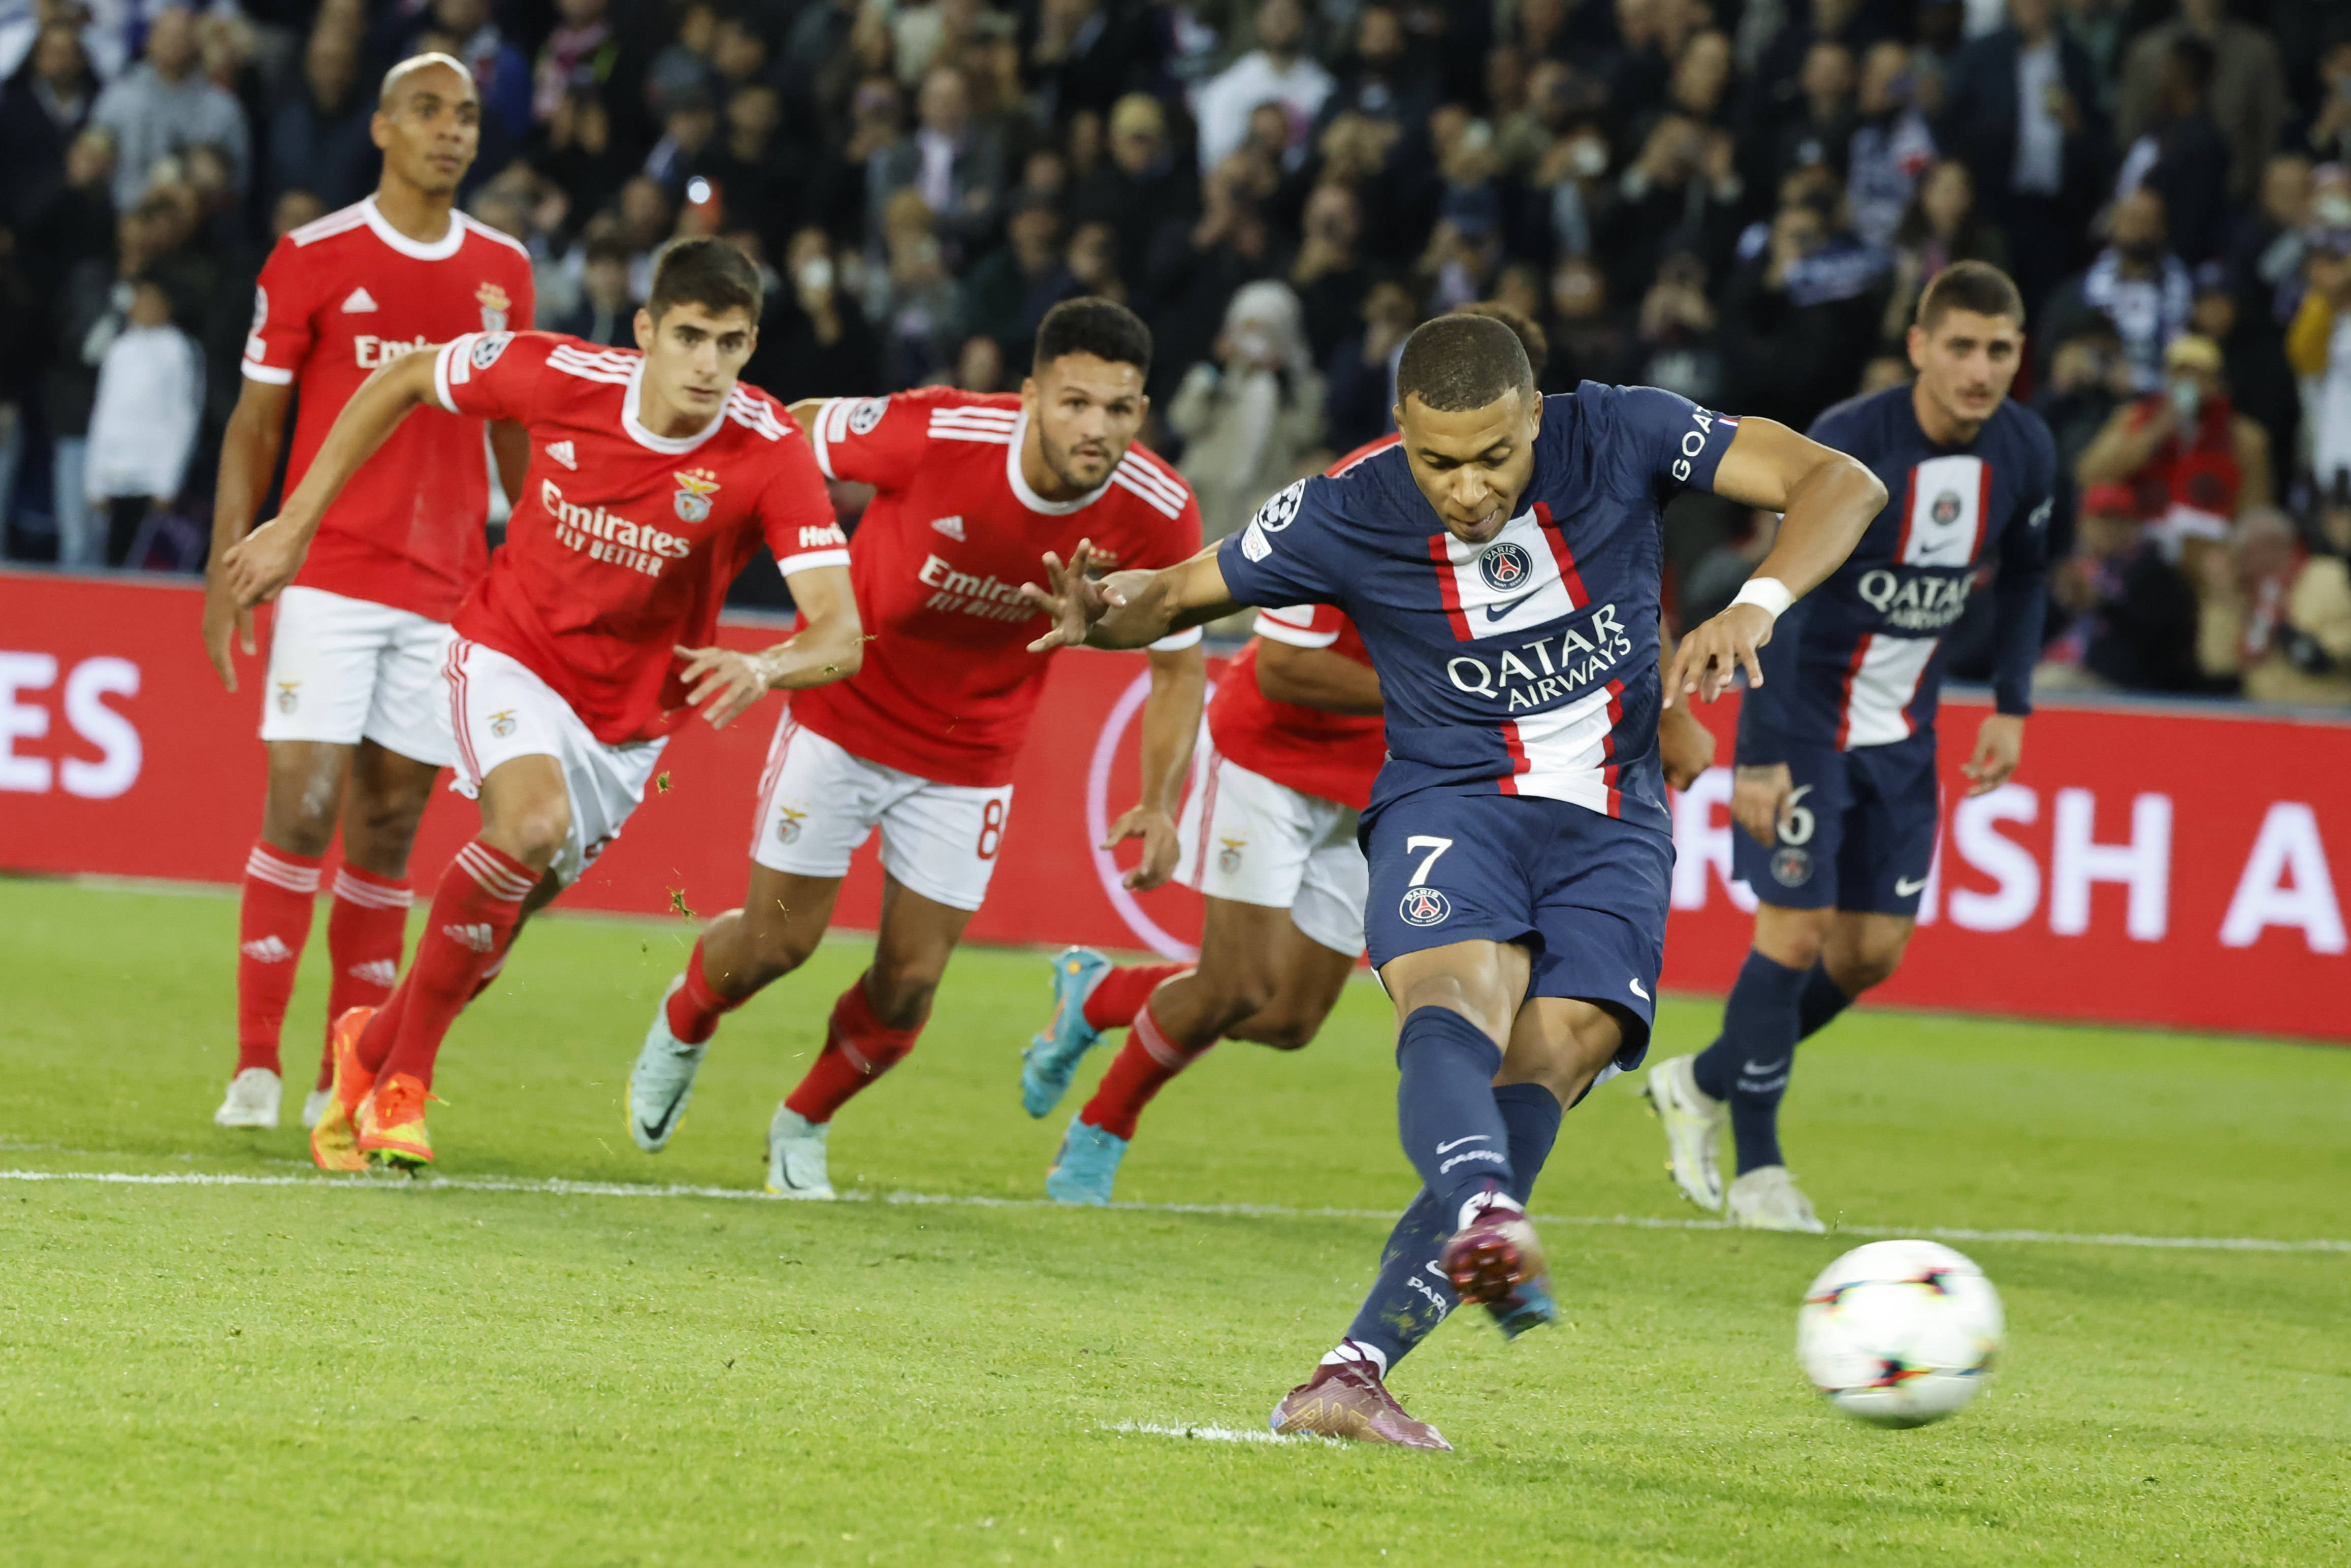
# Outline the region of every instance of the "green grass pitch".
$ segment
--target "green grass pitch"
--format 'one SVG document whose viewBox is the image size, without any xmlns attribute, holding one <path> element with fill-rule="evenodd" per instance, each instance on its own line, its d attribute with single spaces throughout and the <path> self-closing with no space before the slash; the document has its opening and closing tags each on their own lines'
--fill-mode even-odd
<svg viewBox="0 0 2351 1568">
<path fill-rule="evenodd" d="M 1783 1239 L 1689 1227 L 1630 1083 L 1611 1083 L 1569 1118 L 1539 1197 L 1565 1321 L 1513 1345 L 1466 1313 L 1398 1370 L 1398 1393 L 1459 1447 L 1451 1456 L 1181 1435 L 1251 1432 L 1345 1324 L 1411 1178 L 1395 1142 L 1386 1009 L 1370 986 L 1353 987 L 1322 1040 L 1296 1058 L 1228 1044 L 1162 1095 L 1126 1166 L 1118 1211 L 967 1201 L 1036 1198 L 1064 1116 L 1032 1124 L 1018 1108 L 1016 1049 L 1040 1020 L 1047 967 L 1036 954 L 971 950 L 958 956 L 920 1051 L 838 1122 L 832 1171 L 845 1187 L 968 1200 L 804 1206 L 722 1196 L 512 1190 L 539 1178 L 756 1189 L 765 1123 L 864 954 L 843 941 L 728 1023 L 672 1150 L 642 1156 L 624 1133 L 620 1092 L 651 1007 L 691 938 L 684 925 L 547 919 L 449 1041 L 433 1123 L 447 1184 L 310 1181 L 299 1131 L 232 1134 L 209 1124 L 228 1062 L 235 905 L 223 898 L 0 881 L 0 1563 L 471 1564 L 2345 1563 L 2351 1552 L 2351 1249 L 2121 1246 L 2115 1235 L 2309 1241 L 2351 1236 L 2351 1051 L 1859 1011 L 1805 1050 L 1786 1119 L 1791 1157 L 1839 1236 Z M 2003 1291 L 2011 1332 L 2000 1377 L 1959 1419 L 1910 1434 L 1862 1428 L 1813 1396 L 1792 1364 L 1793 1309 L 1813 1272 L 1874 1227 L 2067 1233 L 2084 1239 L 1960 1239 Z M 323 999 L 323 921 L 287 1031 L 307 1066 Z M 1687 1051 L 1709 1036 L 1715 1003 L 1669 1000 L 1659 1043 Z M 106 1172 L 174 1177 L 149 1185 L 25 1177 Z M 197 1185 L 205 1174 L 283 1178 L 286 1185 Z"/>
</svg>

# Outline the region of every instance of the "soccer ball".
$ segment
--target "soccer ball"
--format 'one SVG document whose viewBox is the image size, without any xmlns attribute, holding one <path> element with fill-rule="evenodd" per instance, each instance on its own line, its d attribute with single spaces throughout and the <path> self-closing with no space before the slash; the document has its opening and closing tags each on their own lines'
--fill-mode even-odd
<svg viewBox="0 0 2351 1568">
<path fill-rule="evenodd" d="M 1980 1268 L 1958 1251 L 1929 1240 L 1903 1239 L 1872 1242 L 1843 1255 L 1813 1282 L 1798 1315 L 1797 1354 L 1807 1376 L 1834 1405 L 1863 1421 L 1887 1427 L 1917 1427 L 1942 1419 L 1967 1405 L 1985 1381 L 2002 1343 L 2005 1324 L 1999 1296 Z"/>
</svg>

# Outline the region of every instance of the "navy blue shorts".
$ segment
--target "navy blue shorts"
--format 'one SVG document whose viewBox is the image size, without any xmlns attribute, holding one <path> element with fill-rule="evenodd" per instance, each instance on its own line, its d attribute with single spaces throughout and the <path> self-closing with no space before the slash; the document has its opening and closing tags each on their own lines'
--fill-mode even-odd
<svg viewBox="0 0 2351 1568">
<path fill-rule="evenodd" d="M 1374 967 L 1404 954 L 1475 938 L 1525 945 L 1533 956 L 1528 995 L 1614 1003 L 1637 1019 L 1616 1059 L 1621 1067 L 1636 1067 L 1647 1046 L 1668 910 L 1674 852 L 1669 834 L 1547 799 L 1427 789 L 1386 803 L 1364 819 L 1360 834 L 1371 869 L 1364 924 Z"/>
<path fill-rule="evenodd" d="M 1792 747 L 1787 758 L 1795 789 L 1794 809 L 1771 848 L 1760 844 L 1742 830 L 1732 829 L 1734 871 L 1765 904 L 1795 910 L 1823 908 L 1915 917 L 1933 855 L 1939 812 L 1934 732 L 1928 730 L 1900 742 L 1839 751 L 1831 747 Z"/>
</svg>

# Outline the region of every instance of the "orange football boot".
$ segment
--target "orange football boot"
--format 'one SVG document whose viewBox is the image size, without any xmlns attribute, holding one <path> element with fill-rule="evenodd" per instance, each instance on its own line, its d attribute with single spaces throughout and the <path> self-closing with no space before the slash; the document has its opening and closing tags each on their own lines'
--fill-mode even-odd
<svg viewBox="0 0 2351 1568">
<path fill-rule="evenodd" d="M 386 1078 L 359 1108 L 357 1147 L 371 1166 L 414 1172 L 431 1165 L 434 1155 L 425 1122 L 425 1102 L 434 1098 L 415 1076 L 402 1072 Z"/>
<path fill-rule="evenodd" d="M 333 1069 L 327 1104 L 309 1136 L 314 1163 L 323 1170 L 355 1173 L 366 1169 L 366 1161 L 357 1144 L 356 1113 L 373 1088 L 373 1075 L 359 1064 L 356 1052 L 359 1042 L 378 1009 L 369 1007 L 350 1008 L 334 1021 L 329 1038 Z"/>
</svg>

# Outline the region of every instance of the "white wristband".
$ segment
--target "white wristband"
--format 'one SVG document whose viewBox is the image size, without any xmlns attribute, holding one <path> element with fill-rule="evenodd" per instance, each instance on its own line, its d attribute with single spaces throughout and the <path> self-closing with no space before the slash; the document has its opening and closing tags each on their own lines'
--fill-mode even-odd
<svg viewBox="0 0 2351 1568">
<path fill-rule="evenodd" d="M 1763 609 L 1775 622 L 1793 603 L 1795 597 L 1782 581 L 1774 578 L 1754 577 L 1747 580 L 1731 601 L 1732 605 L 1751 604 Z"/>
</svg>

